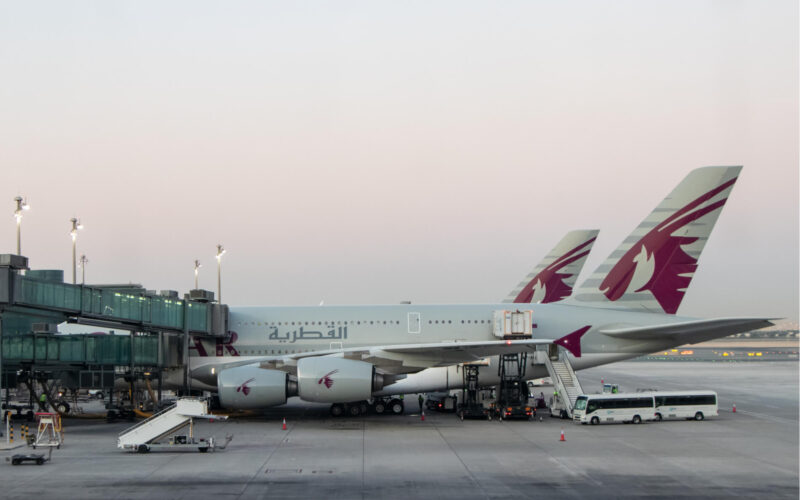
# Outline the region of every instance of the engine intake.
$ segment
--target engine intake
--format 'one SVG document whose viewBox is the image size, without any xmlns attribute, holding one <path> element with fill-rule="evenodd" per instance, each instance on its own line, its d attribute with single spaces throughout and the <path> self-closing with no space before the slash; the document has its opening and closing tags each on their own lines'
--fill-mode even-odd
<svg viewBox="0 0 800 500">
<path fill-rule="evenodd" d="M 372 364 L 364 362 L 335 357 L 309 357 L 298 360 L 297 367 L 297 380 L 299 396 L 305 401 L 329 403 L 359 401 L 370 398 L 373 392 L 382 388 L 384 384 L 383 375 L 376 373 L 375 368 Z"/>
<path fill-rule="evenodd" d="M 259 364 L 254 364 L 225 369 L 218 374 L 217 379 L 218 394 L 222 407 L 229 409 L 255 409 L 284 404 L 289 396 L 296 395 L 296 385 L 285 372 L 260 368 Z"/>
</svg>

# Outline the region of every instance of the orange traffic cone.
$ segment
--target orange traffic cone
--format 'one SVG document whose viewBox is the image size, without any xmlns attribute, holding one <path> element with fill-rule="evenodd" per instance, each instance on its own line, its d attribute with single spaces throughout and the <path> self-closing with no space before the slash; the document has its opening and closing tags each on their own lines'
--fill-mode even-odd
<svg viewBox="0 0 800 500">
<path fill-rule="evenodd" d="M 425 419 L 425 415 L 423 410 L 421 413 L 421 421 L 424 421 Z"/>
<path fill-rule="evenodd" d="M 287 426 L 285 417 L 284 416 L 282 426 L 282 430 L 287 430 Z"/>
<path fill-rule="evenodd" d="M 735 413 L 736 413 L 736 406 L 734 402 L 732 409 L 732 412 Z"/>
<path fill-rule="evenodd" d="M 563 428 L 562 427 L 560 434 L 560 440 L 561 442 L 565 442 L 565 436 Z"/>
</svg>

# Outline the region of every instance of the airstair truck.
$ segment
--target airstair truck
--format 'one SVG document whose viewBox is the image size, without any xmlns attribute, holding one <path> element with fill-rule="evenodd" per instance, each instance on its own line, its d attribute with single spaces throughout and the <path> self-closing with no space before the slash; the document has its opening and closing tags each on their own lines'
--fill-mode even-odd
<svg viewBox="0 0 800 500">
<path fill-rule="evenodd" d="M 118 448 L 141 453 L 146 453 L 153 449 L 168 449 L 195 448 L 202 452 L 218 449 L 224 449 L 233 437 L 227 436 L 224 445 L 218 445 L 213 437 L 197 439 L 193 435 L 194 418 L 226 420 L 228 416 L 221 416 L 210 414 L 208 410 L 208 403 L 207 399 L 186 397 L 177 400 L 175 404 L 167 408 L 119 434 L 118 439 Z M 169 436 L 188 425 L 190 434 Z"/>
</svg>

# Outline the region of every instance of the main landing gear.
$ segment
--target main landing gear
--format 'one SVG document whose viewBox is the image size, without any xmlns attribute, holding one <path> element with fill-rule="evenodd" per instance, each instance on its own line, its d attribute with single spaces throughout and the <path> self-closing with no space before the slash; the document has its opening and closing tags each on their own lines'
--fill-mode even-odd
<svg viewBox="0 0 800 500">
<path fill-rule="evenodd" d="M 402 399 L 386 397 L 384 398 L 376 398 L 371 401 L 360 401 L 345 403 L 336 403 L 331 405 L 330 410 L 330 414 L 334 417 L 341 417 L 343 416 L 356 417 L 370 413 L 381 415 L 386 415 L 390 414 L 397 415 L 403 414 L 404 410 L 404 404 Z"/>
</svg>

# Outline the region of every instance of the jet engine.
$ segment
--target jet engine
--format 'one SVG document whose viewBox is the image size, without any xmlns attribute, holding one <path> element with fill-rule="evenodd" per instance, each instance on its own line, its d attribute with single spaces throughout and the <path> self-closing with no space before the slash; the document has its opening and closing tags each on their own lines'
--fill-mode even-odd
<svg viewBox="0 0 800 500">
<path fill-rule="evenodd" d="M 382 388 L 384 384 L 383 375 L 376 373 L 374 366 L 369 363 L 336 357 L 307 357 L 297 361 L 297 381 L 299 395 L 304 401 L 330 403 L 345 402 L 365 400 L 371 397 L 373 392 Z"/>
<path fill-rule="evenodd" d="M 218 394 L 221 406 L 228 409 L 257 409 L 286 403 L 287 397 L 296 395 L 296 383 L 290 380 L 287 373 L 276 370 L 263 369 L 257 364 L 253 364 L 224 369 L 217 375 L 217 384 Z"/>
</svg>

